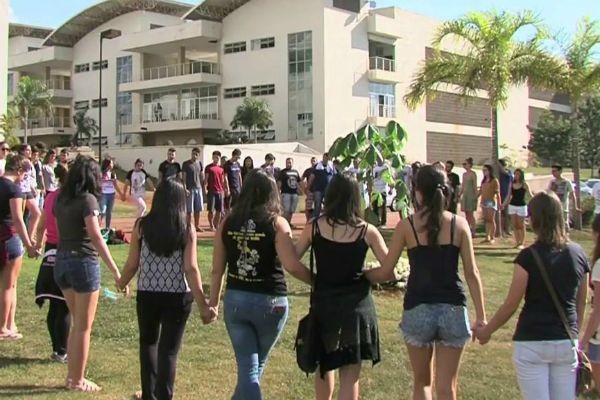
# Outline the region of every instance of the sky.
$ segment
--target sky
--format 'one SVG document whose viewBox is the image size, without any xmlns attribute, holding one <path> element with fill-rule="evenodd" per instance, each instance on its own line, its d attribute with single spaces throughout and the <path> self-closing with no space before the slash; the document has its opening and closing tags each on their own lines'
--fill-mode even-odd
<svg viewBox="0 0 600 400">
<path fill-rule="evenodd" d="M 395 6 L 426 15 L 435 17 L 441 20 L 452 19 L 475 9 L 485 10 L 494 8 L 498 10 L 519 11 L 525 9 L 529 9 L 539 14 L 552 29 L 568 35 L 575 30 L 578 21 L 585 15 L 600 20 L 600 0 L 481 0 L 477 1 L 469 0 L 376 0 L 377 7 Z M 11 22 L 23 23 L 53 28 L 58 26 L 85 8 L 97 2 L 93 0 L 9 0 L 10 6 Z M 200 0 L 195 1 L 183 0 L 188 3 L 198 4 Z"/>
</svg>

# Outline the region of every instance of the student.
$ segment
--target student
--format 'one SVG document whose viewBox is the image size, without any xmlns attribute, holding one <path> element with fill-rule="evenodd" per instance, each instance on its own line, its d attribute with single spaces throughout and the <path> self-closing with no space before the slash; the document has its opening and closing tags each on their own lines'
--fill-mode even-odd
<svg viewBox="0 0 600 400">
<path fill-rule="evenodd" d="M 51 148 L 46 154 L 43 161 L 42 174 L 46 191 L 46 195 L 57 190 L 59 185 L 57 179 L 55 175 L 55 169 L 57 165 L 56 156 L 56 151 Z"/>
<path fill-rule="evenodd" d="M 38 194 L 37 187 L 37 181 L 33 164 L 31 160 L 32 156 L 32 147 L 28 144 L 21 144 L 17 150 L 19 155 L 23 156 L 26 160 L 23 166 L 24 166 L 25 175 L 20 182 L 20 189 L 22 194 L 24 195 L 25 207 L 27 211 L 28 228 L 29 236 L 35 241 L 35 235 L 41 214 L 37 199 Z"/>
<path fill-rule="evenodd" d="M 182 341 L 185 328 L 194 300 L 200 309 L 203 321 L 207 323 L 216 317 L 214 310 L 210 310 L 204 296 L 201 277 L 198 267 L 196 230 L 187 217 L 186 206 L 186 191 L 180 181 L 169 179 L 160 184 L 154 195 L 151 210 L 148 215 L 139 219 L 134 226 L 129 253 L 118 287 L 123 291 L 139 269 L 137 288 L 137 311 L 139 330 L 141 380 L 142 390 L 136 397 L 146 400 L 157 399 L 169 400 L 173 399 L 177 357 Z"/>
<path fill-rule="evenodd" d="M 378 160 L 376 165 L 373 169 L 373 185 L 372 192 L 380 194 L 378 198 L 373 198 L 371 204 L 373 212 L 378 217 L 378 226 L 386 227 L 387 223 L 387 196 L 389 188 L 383 175 L 388 171 L 388 167 L 383 160 Z"/>
<path fill-rule="evenodd" d="M 307 222 L 311 220 L 313 216 L 314 210 L 314 200 L 311 186 L 309 186 L 310 179 L 312 175 L 312 171 L 317 163 L 317 157 L 311 157 L 310 162 L 311 166 L 304 171 L 301 178 L 302 189 L 306 197 L 305 200 L 305 216 Z"/>
<path fill-rule="evenodd" d="M 227 269 L 227 289 L 224 296 L 224 315 L 226 327 L 234 350 L 237 366 L 237 383 L 232 400 L 263 400 L 260 384 L 269 354 L 280 336 L 288 316 L 287 288 L 284 269 L 305 283 L 311 283 L 310 271 L 300 263 L 295 251 L 290 226 L 281 215 L 279 195 L 275 181 L 264 171 L 258 170 L 248 173 L 240 195 L 239 200 L 219 228 L 214 241 L 210 306 L 218 310 L 223 280 L 223 276 Z"/>
<path fill-rule="evenodd" d="M 101 205 L 100 220 L 100 224 L 104 220 L 106 229 L 110 229 L 112 220 L 112 212 L 114 208 L 116 196 L 117 192 L 122 199 L 123 194 L 118 186 L 117 176 L 113 170 L 114 166 L 113 160 L 109 158 L 102 160 L 101 170 L 102 174 L 101 183 L 101 188 L 102 196 L 100 204 Z"/>
<path fill-rule="evenodd" d="M 206 177 L 205 182 L 205 190 L 207 194 L 207 199 L 208 219 L 210 230 L 214 231 L 219 227 L 223 211 L 224 199 L 227 193 L 225 191 L 226 185 L 224 168 L 220 164 L 221 153 L 218 151 L 214 151 L 212 155 L 212 163 L 207 166 L 205 170 Z"/>
<path fill-rule="evenodd" d="M 563 169 L 562 165 L 552 165 L 551 170 L 553 178 L 549 183 L 548 190 L 555 193 L 563 206 L 564 216 L 567 232 L 570 227 L 570 208 L 573 204 L 576 212 L 582 212 L 577 207 L 576 197 L 572 182 L 562 176 Z"/>
<path fill-rule="evenodd" d="M 403 251 L 407 248 L 410 270 L 404 301 L 404 310 L 400 327 L 404 337 L 413 373 L 413 399 L 432 399 L 432 385 L 436 389 L 438 399 L 457 399 L 458 375 L 461 357 L 467 343 L 471 340 L 471 336 L 464 285 L 459 274 L 459 257 L 462 262 L 463 272 L 475 310 L 475 327 L 484 325 L 486 318 L 482 286 L 475 260 L 470 229 L 465 219 L 446 211 L 449 193 L 443 172 L 427 165 L 420 168 L 415 184 L 415 197 L 417 208 L 415 214 L 398 223 L 391 241 L 389 252 L 380 270 L 372 271 L 373 279 L 385 280 L 393 271 Z M 435 376 L 435 386 L 431 382 Z M 433 358 L 437 361 L 433 367 Z"/>
<path fill-rule="evenodd" d="M 134 168 L 128 172 L 122 198 L 125 202 L 128 194 L 134 199 L 137 205 L 137 218 L 144 216 L 147 208 L 146 202 L 145 200 L 146 192 L 145 188 L 147 183 L 154 192 L 154 186 L 148 174 L 144 169 L 144 162 L 139 158 L 135 161 Z"/>
<path fill-rule="evenodd" d="M 70 164 L 69 158 L 70 154 L 67 148 L 62 148 L 59 154 L 59 163 L 68 171 Z"/>
<path fill-rule="evenodd" d="M 516 169 L 514 173 L 514 177 L 511 185 L 510 192 L 504 202 L 504 208 L 508 209 L 508 214 L 512 220 L 513 232 L 515 240 L 515 247 L 521 250 L 524 248 L 525 232 L 525 219 L 528 215 L 527 203 L 527 199 L 532 197 L 531 191 L 525 180 L 524 173 L 522 169 Z"/>
<path fill-rule="evenodd" d="M 245 157 L 241 171 L 242 181 L 246 178 L 247 174 L 251 171 L 254 170 L 254 165 L 252 157 L 248 156 L 246 157 Z"/>
<path fill-rule="evenodd" d="M 334 175 L 337 172 L 329 162 L 329 153 L 324 153 L 321 162 L 317 163 L 312 169 L 308 184 L 308 186 L 312 192 L 314 203 L 314 208 L 312 218 L 316 219 L 320 216 L 324 195 L 328 185 Z"/>
<path fill-rule="evenodd" d="M 69 311 L 62 292 L 54 280 L 54 269 L 59 238 L 54 208 L 60 190 L 59 187 L 47 194 L 37 234 L 39 240 L 36 247 L 39 252 L 44 247 L 43 256 L 35 286 L 35 302 L 41 308 L 46 300 L 49 304 L 46 320 L 52 346 L 51 360 L 61 363 L 67 363 L 67 343 L 71 322 Z M 63 185 L 67 174 L 66 168 L 59 164 L 52 176 L 58 180 L 58 185 Z"/>
<path fill-rule="evenodd" d="M 120 276 L 119 271 L 101 234 L 98 218 L 99 212 L 98 198 L 100 197 L 101 171 L 97 162 L 90 157 L 78 156 L 72 165 L 56 202 L 54 209 L 60 239 L 58 245 L 54 273 L 55 280 L 62 292 L 73 319 L 73 326 L 69 336 L 67 349 L 68 357 L 68 372 L 66 382 L 67 389 L 84 392 L 95 392 L 100 390 L 99 386 L 83 377 L 87 363 L 90 343 L 90 337 L 98 300 L 100 284 L 100 267 L 98 255 L 108 267 L 118 287 Z"/>
<path fill-rule="evenodd" d="M 42 162 L 40 158 L 42 150 L 37 146 L 33 146 L 31 154 L 31 161 L 33 168 L 35 172 L 35 181 L 36 195 L 35 199 L 40 210 L 40 214 L 43 207 L 44 198 L 46 193 L 46 189 L 45 184 L 42 173 L 43 167 Z"/>
<path fill-rule="evenodd" d="M 364 271 L 366 254 L 370 248 L 379 261 L 383 262 L 387 254 L 387 247 L 379 231 L 362 218 L 362 201 L 359 183 L 355 178 L 338 174 L 332 180 L 325 195 L 324 212 L 319 219 L 307 224 L 296 246 L 297 253 L 300 258 L 312 244 L 314 251 L 316 272 L 311 310 L 314 314 L 318 340 L 322 348 L 318 353 L 319 371 L 315 378 L 316 400 L 328 400 L 332 398 L 335 385 L 334 370 L 339 369 L 340 383 L 338 398 L 342 400 L 359 398 L 359 380 L 362 361 L 371 361 L 374 366 L 380 359 L 379 336 L 377 318 L 369 280 L 373 271 Z M 390 273 L 389 280 L 394 278 Z"/>
<path fill-rule="evenodd" d="M 477 209 L 478 190 L 477 177 L 476 173 L 472 170 L 473 164 L 473 158 L 467 158 L 463 163 L 463 167 L 465 170 L 462 180 L 463 184 L 461 185 L 459 198 L 461 202 L 461 210 L 465 213 L 465 217 L 470 227 L 473 238 L 475 235 L 476 222 L 475 219 L 474 214 Z"/>
<path fill-rule="evenodd" d="M 499 176 L 498 176 L 500 191 L 500 199 L 503 205 L 505 204 L 507 199 L 510 194 L 514 177 L 513 173 L 508 169 L 506 160 L 500 159 L 498 162 L 498 166 Z M 499 219 L 501 232 L 500 232 L 502 236 L 506 235 L 510 236 L 511 220 L 507 207 L 501 207 L 499 211 L 500 215 Z"/>
<path fill-rule="evenodd" d="M 230 206 L 232 207 L 235 203 L 239 197 L 241 190 L 243 180 L 242 175 L 242 169 L 239 163 L 239 160 L 241 156 L 241 150 L 235 148 L 232 152 L 232 158 L 225 163 L 224 169 L 227 176 L 228 190 L 230 198 Z"/>
<path fill-rule="evenodd" d="M 193 148 L 191 152 L 191 158 L 183 163 L 182 171 L 183 175 L 183 179 L 182 181 L 187 194 L 187 210 L 188 222 L 191 223 L 192 215 L 195 229 L 199 232 L 203 230 L 200 227 L 200 214 L 203 209 L 203 197 L 204 177 L 203 166 L 200 160 L 200 148 Z"/>
<path fill-rule="evenodd" d="M 278 187 L 281 192 L 284 219 L 285 218 L 291 226 L 293 215 L 296 211 L 298 204 L 298 199 L 301 192 L 300 185 L 300 176 L 297 170 L 293 169 L 293 158 L 286 158 L 286 168 L 280 171 L 277 181 Z"/>
<path fill-rule="evenodd" d="M 10 153 L 10 146 L 4 141 L 0 141 L 0 175 L 1 177 L 4 173 L 6 162 L 6 160 Z"/>
<path fill-rule="evenodd" d="M 484 165 L 483 172 L 484 176 L 481 185 L 480 191 L 482 212 L 485 223 L 486 234 L 486 238 L 483 243 L 495 244 L 496 228 L 496 222 L 495 217 L 498 210 L 502 208 L 502 204 L 500 200 L 500 188 L 498 180 L 495 176 L 491 165 Z"/>
<path fill-rule="evenodd" d="M 17 328 L 15 321 L 17 298 L 17 282 L 23 260 L 24 245 L 30 258 L 37 254 L 26 228 L 23 218 L 23 195 L 20 190 L 19 183 L 25 176 L 24 166 L 26 161 L 24 157 L 17 155 L 7 157 L 4 174 L 0 179 L 0 269 L 2 270 L 0 292 L 0 340 L 18 340 L 23 337 Z"/>
<path fill-rule="evenodd" d="M 275 158 L 273 154 L 269 153 L 268 152 L 265 156 L 265 163 L 259 167 L 269 175 L 274 178 L 276 177 L 278 172 L 278 168 L 276 168 L 274 164 L 275 162 Z"/>
<path fill-rule="evenodd" d="M 168 179 L 176 179 L 181 180 L 181 167 L 179 163 L 175 161 L 176 157 L 176 150 L 173 148 L 168 148 L 167 159 L 160 164 L 158 169 L 159 175 L 159 182 Z"/>
<path fill-rule="evenodd" d="M 455 165 L 452 160 L 447 160 L 445 164 L 445 172 L 447 177 L 447 181 L 452 192 L 449 202 L 448 211 L 449 211 L 455 214 L 457 213 L 458 204 L 460 189 L 460 177 L 455 173 L 453 171 Z"/>
<path fill-rule="evenodd" d="M 568 240 L 566 233 L 562 206 L 557 196 L 551 193 L 542 192 L 535 195 L 529 204 L 531 225 L 536 237 L 536 243 L 521 251 L 516 258 L 512 282 L 504 302 L 487 325 L 477 329 L 475 333 L 481 344 L 487 343 L 493 333 L 505 324 L 519 307 L 521 300 L 525 300 L 513 337 L 513 359 L 523 400 L 575 400 L 575 392 L 577 357 L 576 350 L 571 344 L 570 335 L 577 340 L 579 326 L 583 324 L 586 300 L 589 268 L 586 254 L 580 246 Z M 571 332 L 566 330 L 539 269 L 544 268 L 564 310 Z M 542 266 L 537 263 L 534 252 L 538 253 Z"/>
</svg>

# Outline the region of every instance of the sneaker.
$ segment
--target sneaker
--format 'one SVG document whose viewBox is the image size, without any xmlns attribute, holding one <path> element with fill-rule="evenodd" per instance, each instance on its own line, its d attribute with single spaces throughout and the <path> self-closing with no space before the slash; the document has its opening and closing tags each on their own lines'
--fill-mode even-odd
<svg viewBox="0 0 600 400">
<path fill-rule="evenodd" d="M 52 356 L 51 354 L 51 359 L 56 362 L 59 363 L 63 363 L 61 364 L 67 363 L 68 357 L 67 359 L 67 354 L 61 355 L 55 352 L 53 352 Z"/>
</svg>

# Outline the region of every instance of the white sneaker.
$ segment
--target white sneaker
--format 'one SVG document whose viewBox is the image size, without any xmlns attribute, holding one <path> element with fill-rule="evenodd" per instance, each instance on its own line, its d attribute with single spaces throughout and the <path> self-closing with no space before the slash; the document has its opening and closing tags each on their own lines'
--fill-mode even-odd
<svg viewBox="0 0 600 400">
<path fill-rule="evenodd" d="M 51 359 L 56 362 L 64 364 L 65 362 L 66 364 L 68 359 L 67 354 L 61 355 L 55 352 L 54 351 L 52 355 L 51 354 Z"/>
</svg>

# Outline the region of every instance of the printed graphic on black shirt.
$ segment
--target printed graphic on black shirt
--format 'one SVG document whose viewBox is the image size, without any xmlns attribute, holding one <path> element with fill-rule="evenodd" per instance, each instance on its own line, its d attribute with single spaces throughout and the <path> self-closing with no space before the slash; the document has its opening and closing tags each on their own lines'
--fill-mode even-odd
<svg viewBox="0 0 600 400">
<path fill-rule="evenodd" d="M 260 262 L 260 255 L 256 249 L 251 249 L 248 242 L 259 242 L 267 236 L 263 233 L 256 233 L 256 223 L 251 219 L 249 219 L 245 227 L 243 226 L 239 232 L 228 232 L 237 243 L 237 247 L 240 251 L 240 254 L 236 264 L 237 268 L 237 279 L 249 282 L 256 282 L 263 280 L 258 278 L 258 271 L 257 267 Z"/>
</svg>

